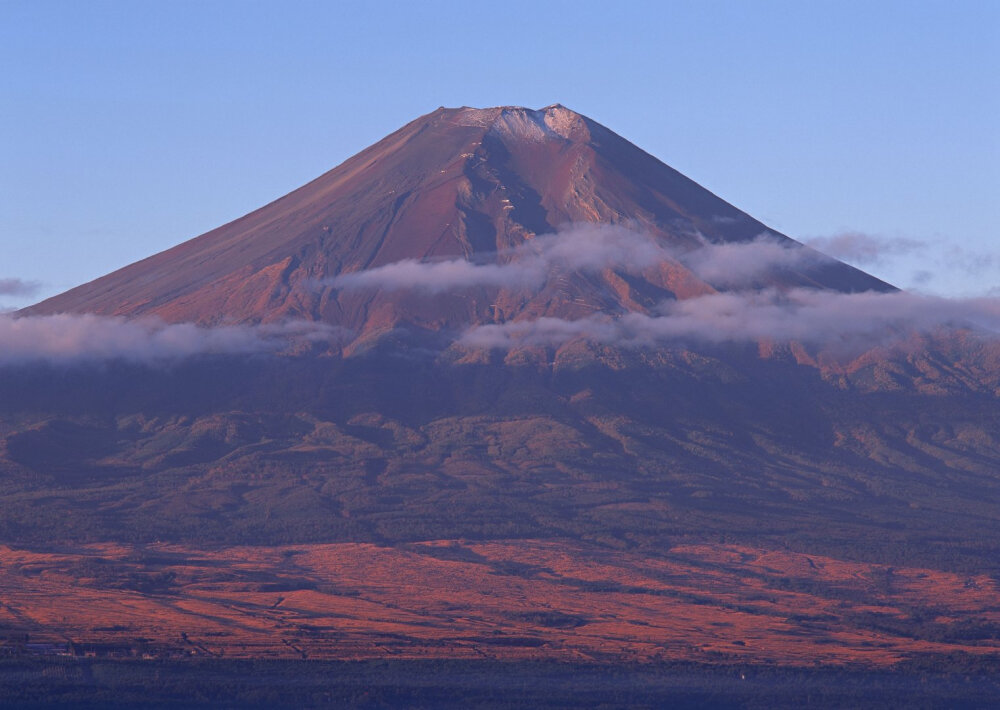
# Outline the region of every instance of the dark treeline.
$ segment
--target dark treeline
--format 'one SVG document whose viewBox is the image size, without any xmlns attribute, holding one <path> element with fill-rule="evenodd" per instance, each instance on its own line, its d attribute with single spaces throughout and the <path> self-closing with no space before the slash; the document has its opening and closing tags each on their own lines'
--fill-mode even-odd
<svg viewBox="0 0 1000 710">
<path fill-rule="evenodd" d="M 171 661 L 113 661 L 57 659 L 0 659 L 0 695 L 6 708 L 54 707 L 99 708 L 151 707 L 386 708 L 794 708 L 987 708 L 1000 696 L 1000 673 L 996 659 L 961 657 L 925 659 L 920 664 L 888 671 L 837 669 L 800 669 L 742 666 L 711 666 L 681 663 L 640 666 L 471 661 L 381 661 L 359 662 L 198 660 Z"/>
</svg>

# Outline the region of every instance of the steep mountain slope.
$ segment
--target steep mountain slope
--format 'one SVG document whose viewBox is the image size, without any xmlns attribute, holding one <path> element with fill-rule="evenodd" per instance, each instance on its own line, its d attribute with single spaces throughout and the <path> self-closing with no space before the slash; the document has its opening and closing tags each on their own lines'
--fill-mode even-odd
<svg viewBox="0 0 1000 710">
<path fill-rule="evenodd" d="M 131 316 L 154 314 L 170 322 L 237 323 L 302 318 L 342 325 L 361 335 L 382 332 L 401 323 L 430 331 L 542 315 L 572 318 L 593 312 L 633 312 L 662 299 L 711 293 L 718 286 L 673 258 L 625 279 L 610 268 L 591 275 L 553 275 L 531 294 L 494 284 L 438 294 L 338 289 L 330 277 L 407 260 L 473 259 L 481 263 L 508 263 L 518 245 L 569 224 L 624 225 L 681 255 L 705 244 L 747 243 L 766 233 L 791 248 L 800 248 L 597 123 L 557 104 L 537 111 L 517 107 L 441 109 L 417 119 L 304 187 L 225 226 L 29 308 L 25 313 L 85 312 Z M 787 286 L 803 285 L 844 291 L 887 290 L 891 287 L 847 265 L 815 255 L 808 265 L 768 276 L 771 284 Z"/>
</svg>

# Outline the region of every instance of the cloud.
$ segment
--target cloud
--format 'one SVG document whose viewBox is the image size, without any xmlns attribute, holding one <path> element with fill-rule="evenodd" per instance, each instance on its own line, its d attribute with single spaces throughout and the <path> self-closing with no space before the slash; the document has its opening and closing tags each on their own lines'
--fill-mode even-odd
<svg viewBox="0 0 1000 710">
<path fill-rule="evenodd" d="M 702 279 L 716 287 L 746 286 L 765 277 L 785 271 L 792 271 L 817 265 L 830 260 L 825 256 L 789 240 L 780 240 L 772 235 L 764 233 L 751 242 L 739 242 L 720 244 L 708 244 L 685 254 L 678 255 L 678 259 Z"/>
<path fill-rule="evenodd" d="M 298 344 L 316 342 L 339 342 L 345 340 L 346 330 L 337 327 L 302 321 L 244 326 L 201 327 L 190 323 L 168 324 L 155 318 L 128 320 L 118 317 L 60 314 L 61 315 L 16 317 L 0 314 L 0 366 L 38 361 L 66 364 L 114 360 L 148 363 L 156 363 L 205 354 L 244 354 L 281 351 Z"/>
<path fill-rule="evenodd" d="M 975 277 L 981 276 L 988 272 L 1000 267 L 1000 258 L 997 254 L 972 250 L 958 246 L 954 246 L 944 251 L 942 261 L 947 267 L 960 273 Z"/>
<path fill-rule="evenodd" d="M 29 297 L 35 295 L 41 287 L 40 282 L 28 281 L 18 278 L 0 278 L 0 296 L 6 296 Z"/>
<path fill-rule="evenodd" d="M 463 258 L 432 262 L 409 259 L 362 271 L 342 274 L 326 282 L 341 290 L 362 289 L 378 289 L 383 290 L 418 289 L 436 293 L 472 287 L 540 288 L 553 271 L 576 271 L 593 272 L 616 266 L 629 269 L 640 270 L 671 258 L 671 253 L 649 237 L 619 226 L 597 225 L 577 225 L 552 234 L 530 239 L 518 247 L 496 253 L 497 263 L 477 263 Z"/>
<path fill-rule="evenodd" d="M 422 262 L 411 258 L 372 269 L 340 275 L 326 282 L 340 290 L 375 289 L 390 291 L 405 289 L 416 289 L 436 293 L 479 286 L 515 288 L 522 287 L 536 287 L 544 281 L 545 275 L 544 265 L 536 262 L 516 264 L 477 264 L 464 260 L 450 260 L 435 262 Z"/>
<path fill-rule="evenodd" d="M 805 244 L 823 253 L 835 258 L 858 264 L 871 264 L 880 263 L 885 257 L 908 254 L 925 249 L 928 244 L 918 240 L 900 237 L 884 237 L 856 231 L 848 231 L 842 233 L 803 240 Z"/>
<path fill-rule="evenodd" d="M 458 341 L 468 347 L 505 349 L 525 345 L 555 346 L 579 338 L 601 343 L 630 347 L 652 346 L 678 340 L 695 340 L 715 343 L 749 341 L 764 339 L 818 343 L 856 343 L 868 346 L 890 341 L 912 332 L 929 332 L 941 328 L 975 328 L 1000 335 L 1000 299 L 978 299 L 954 300 L 915 295 L 902 292 L 884 293 L 870 292 L 849 294 L 811 289 L 797 289 L 787 292 L 768 290 L 749 293 L 724 293 L 665 303 L 657 315 L 630 313 L 619 317 L 595 316 L 574 320 L 547 318 L 475 327 L 465 332 Z"/>
<path fill-rule="evenodd" d="M 408 259 L 367 270 L 342 274 L 323 282 L 341 290 L 368 289 L 392 290 L 417 289 L 435 293 L 480 286 L 489 287 L 539 289 L 554 272 L 598 272 L 606 268 L 638 272 L 663 262 L 680 262 L 711 284 L 718 286 L 744 285 L 775 272 L 807 267 L 829 259 L 792 241 L 765 234 L 751 242 L 718 244 L 704 243 L 701 247 L 682 249 L 669 247 L 650 235 L 619 226 L 583 224 L 560 229 L 556 234 L 539 236 L 515 248 L 495 253 L 496 263 L 479 263 L 462 258 L 430 262 Z"/>
<path fill-rule="evenodd" d="M 949 292 L 953 295 L 967 295 L 987 293 L 1000 270 L 1000 254 L 989 248 L 977 248 L 976 244 L 956 244 L 949 240 L 938 238 L 926 241 L 902 237 L 886 237 L 853 231 L 805 240 L 805 244 L 833 257 L 862 266 L 878 266 L 891 273 L 880 274 L 889 281 L 903 284 L 910 288 L 925 291 Z M 932 264 L 934 269 L 921 268 L 921 264 Z"/>
</svg>

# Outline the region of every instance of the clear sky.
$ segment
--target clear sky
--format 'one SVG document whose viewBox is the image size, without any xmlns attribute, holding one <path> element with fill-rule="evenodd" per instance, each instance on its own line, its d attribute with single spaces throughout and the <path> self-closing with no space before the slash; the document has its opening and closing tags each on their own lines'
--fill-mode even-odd
<svg viewBox="0 0 1000 710">
<path fill-rule="evenodd" d="M 869 249 L 853 262 L 901 286 L 950 295 L 997 293 L 1000 267 L 1000 2 L 840 1 L 524 2 L 281 2 L 0 0 L 0 308 L 20 306 L 71 287 L 227 222 L 301 185 L 415 117 L 441 106 L 544 105 L 558 102 L 599 121 L 770 226 L 800 240 L 857 232 Z"/>
</svg>

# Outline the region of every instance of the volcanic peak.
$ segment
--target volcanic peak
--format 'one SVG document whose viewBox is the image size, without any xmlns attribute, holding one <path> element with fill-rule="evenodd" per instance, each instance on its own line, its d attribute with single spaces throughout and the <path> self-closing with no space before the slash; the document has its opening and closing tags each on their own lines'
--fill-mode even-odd
<svg viewBox="0 0 1000 710">
<path fill-rule="evenodd" d="M 340 275 L 402 263 L 476 258 L 498 260 L 536 235 L 554 234 L 562 225 L 628 225 L 666 247 L 688 250 L 703 244 L 746 244 L 766 232 L 790 247 L 795 245 L 605 127 L 561 105 L 555 104 L 536 110 L 515 106 L 442 108 L 418 118 L 299 189 L 231 223 L 27 309 L 24 314 L 85 313 L 131 317 L 155 315 L 169 322 L 252 323 L 297 319 L 322 321 L 361 333 L 386 331 L 401 324 L 427 330 L 458 329 L 495 320 L 549 316 L 570 319 L 593 313 L 644 311 L 662 299 L 696 297 L 717 288 L 681 263 L 670 261 L 627 278 L 615 273 L 555 275 L 533 293 L 497 287 L 431 295 L 405 290 L 341 290 L 329 284 Z M 763 285 L 819 287 L 851 292 L 892 287 L 846 265 L 831 261 L 795 272 L 783 272 Z"/>
<path fill-rule="evenodd" d="M 506 138 L 520 139 L 535 142 L 555 138 L 560 138 L 573 141 L 584 141 L 590 138 L 588 120 L 582 115 L 557 103 L 536 110 L 518 106 L 503 106 L 479 109 L 468 107 L 454 109 L 442 108 L 438 111 L 452 120 L 456 125 L 483 127 L 495 132 Z"/>
</svg>

